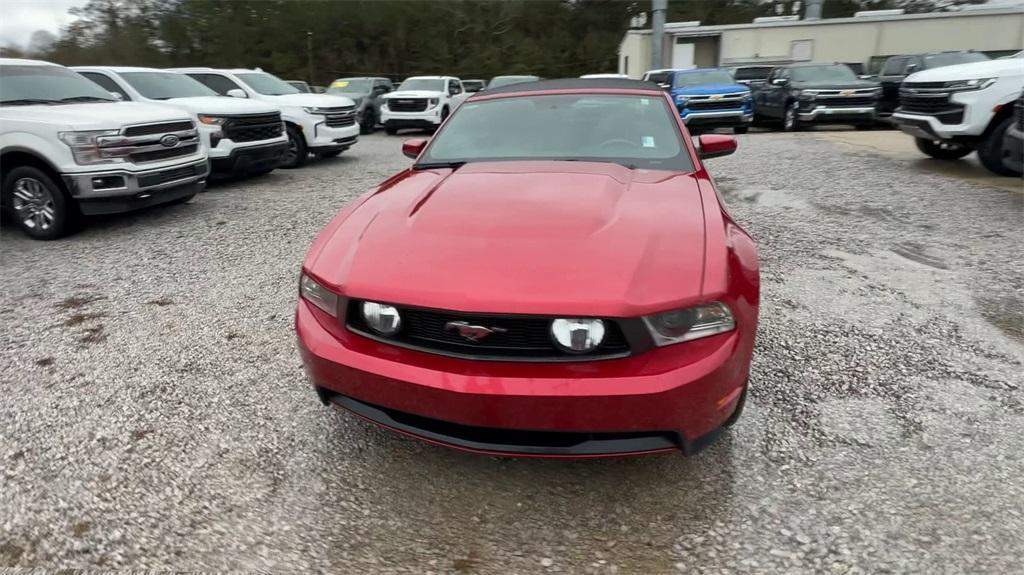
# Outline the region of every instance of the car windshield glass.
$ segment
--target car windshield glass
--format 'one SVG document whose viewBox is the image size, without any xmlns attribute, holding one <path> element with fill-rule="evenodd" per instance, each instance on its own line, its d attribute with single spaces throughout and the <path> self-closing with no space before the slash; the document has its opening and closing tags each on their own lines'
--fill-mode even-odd
<svg viewBox="0 0 1024 575">
<path fill-rule="evenodd" d="M 80 103 L 95 102 L 117 102 L 111 94 L 86 78 L 71 70 L 58 66 L 38 65 L 1 65 L 0 70 L 0 105 Z"/>
<path fill-rule="evenodd" d="M 822 65 L 820 66 L 807 66 L 795 67 L 790 69 L 792 81 L 801 82 L 839 83 L 848 82 L 856 82 L 857 78 L 851 69 L 844 65 Z"/>
<path fill-rule="evenodd" d="M 633 168 L 691 171 L 693 166 L 677 125 L 663 98 L 655 96 L 588 94 L 522 96 L 482 101 L 470 101 L 462 105 L 435 137 L 417 165 L 423 165 L 502 160 L 551 160 L 613 162 Z"/>
<path fill-rule="evenodd" d="M 926 68 L 930 69 L 959 64 L 970 63 L 990 60 L 988 56 L 982 53 L 973 52 L 953 53 L 945 53 L 925 55 L 924 58 Z"/>
<path fill-rule="evenodd" d="M 119 75 L 145 98 L 160 100 L 171 98 L 182 98 L 208 96 L 218 96 L 215 92 L 189 76 L 171 72 L 126 72 Z"/>
<path fill-rule="evenodd" d="M 409 78 L 402 82 L 398 89 L 402 91 L 421 90 L 426 91 L 441 92 L 445 91 L 445 80 L 439 79 L 417 78 Z"/>
<path fill-rule="evenodd" d="M 495 88 L 519 83 L 530 82 L 539 80 L 539 77 L 535 76 L 500 76 L 492 79 L 487 86 L 489 88 Z"/>
<path fill-rule="evenodd" d="M 735 84 L 735 80 L 728 72 L 721 70 L 711 70 L 707 71 L 697 71 L 677 74 L 674 83 L 674 87 L 691 87 L 705 85 L 730 85 Z"/>
<path fill-rule="evenodd" d="M 265 95 L 280 95 L 302 93 L 297 88 L 269 74 L 263 73 L 243 73 L 235 75 L 256 92 Z"/>
<path fill-rule="evenodd" d="M 736 68 L 733 73 L 735 80 L 763 80 L 767 78 L 771 70 L 771 67 L 745 67 L 743 68 Z"/>
<path fill-rule="evenodd" d="M 329 87 L 327 93 L 369 93 L 371 88 L 371 81 L 367 79 L 336 79 Z"/>
</svg>

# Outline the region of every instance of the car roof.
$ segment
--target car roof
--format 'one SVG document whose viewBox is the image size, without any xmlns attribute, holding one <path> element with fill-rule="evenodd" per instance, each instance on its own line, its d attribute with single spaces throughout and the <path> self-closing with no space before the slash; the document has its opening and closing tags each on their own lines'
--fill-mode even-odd
<svg viewBox="0 0 1024 575">
<path fill-rule="evenodd" d="M 698 72 L 713 71 L 725 71 L 721 68 L 713 67 L 707 67 L 703 68 L 693 68 L 678 70 L 673 71 L 680 74 L 686 74 Z"/>
<path fill-rule="evenodd" d="M 42 65 L 59 67 L 61 65 L 50 62 L 38 60 L 14 58 L 0 58 L 0 65 L 10 65 L 37 66 Z"/>
<path fill-rule="evenodd" d="M 457 79 L 452 76 L 442 76 L 432 75 L 434 76 L 426 75 L 423 76 L 412 76 L 405 78 L 405 80 L 414 79 L 441 79 L 445 80 L 450 79 Z"/>
<path fill-rule="evenodd" d="M 188 73 L 202 72 L 223 73 L 235 74 L 240 73 L 260 73 L 258 72 L 268 73 L 262 70 L 238 68 L 232 69 L 225 69 L 206 67 L 182 67 L 180 68 L 169 68 L 168 70 L 179 72 Z"/>
<path fill-rule="evenodd" d="M 487 90 L 484 94 L 489 95 L 505 93 L 572 90 L 578 90 L 599 92 L 603 90 L 636 90 L 647 91 L 661 95 L 664 94 L 664 90 L 656 83 L 629 79 L 609 78 L 586 79 L 576 78 L 548 80 L 512 84 Z"/>
<path fill-rule="evenodd" d="M 157 68 L 141 67 L 111 66 L 71 66 L 71 70 L 102 71 L 107 71 L 117 73 L 144 72 L 160 72 L 181 73 L 174 70 L 169 70 Z"/>
<path fill-rule="evenodd" d="M 333 81 L 346 80 L 389 80 L 389 78 L 383 77 L 361 76 L 343 76 L 334 79 L 336 80 Z"/>
<path fill-rule="evenodd" d="M 839 62 L 804 62 L 800 63 L 794 63 L 776 66 L 778 67 L 791 68 L 814 67 L 821 66 L 844 65 L 847 65 Z"/>
</svg>

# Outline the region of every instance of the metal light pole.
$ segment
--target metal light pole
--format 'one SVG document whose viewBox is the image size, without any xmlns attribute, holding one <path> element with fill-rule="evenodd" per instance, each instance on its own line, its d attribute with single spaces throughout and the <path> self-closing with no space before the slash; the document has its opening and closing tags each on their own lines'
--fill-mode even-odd
<svg viewBox="0 0 1024 575">
<path fill-rule="evenodd" d="M 663 57 L 664 28 L 667 6 L 667 0 L 652 0 L 651 57 L 651 69 L 659 69 L 664 68 Z"/>
<path fill-rule="evenodd" d="M 311 87 L 315 83 L 314 78 L 313 49 L 313 31 L 307 31 L 307 64 L 308 68 L 307 72 L 308 76 L 308 81 Z"/>
</svg>

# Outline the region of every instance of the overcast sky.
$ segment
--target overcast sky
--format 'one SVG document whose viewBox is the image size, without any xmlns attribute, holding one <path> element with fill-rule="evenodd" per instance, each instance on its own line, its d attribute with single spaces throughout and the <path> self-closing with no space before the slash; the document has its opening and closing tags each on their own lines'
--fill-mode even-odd
<svg viewBox="0 0 1024 575">
<path fill-rule="evenodd" d="M 42 29 L 57 34 L 62 27 L 72 21 L 73 17 L 68 14 L 69 8 L 86 4 L 87 0 L 0 0 L 2 15 L 0 15 L 0 46 L 15 45 L 24 47 L 33 32 Z"/>
</svg>

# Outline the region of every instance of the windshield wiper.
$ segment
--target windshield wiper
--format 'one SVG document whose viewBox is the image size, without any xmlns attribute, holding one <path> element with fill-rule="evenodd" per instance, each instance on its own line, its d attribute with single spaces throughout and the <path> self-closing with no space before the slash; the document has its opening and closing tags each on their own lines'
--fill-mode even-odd
<svg viewBox="0 0 1024 575">
<path fill-rule="evenodd" d="M 110 98 L 111 99 L 94 96 L 75 96 L 60 99 L 60 102 L 116 102 L 117 100 Z"/>
<path fill-rule="evenodd" d="M 438 162 L 420 163 L 414 164 L 413 169 L 421 169 L 444 168 L 457 169 L 467 163 L 466 161 L 454 161 L 450 162 Z"/>
<path fill-rule="evenodd" d="M 39 104 L 52 105 L 60 103 L 59 101 L 46 99 L 12 99 L 0 101 L 0 105 L 35 105 Z"/>
</svg>

